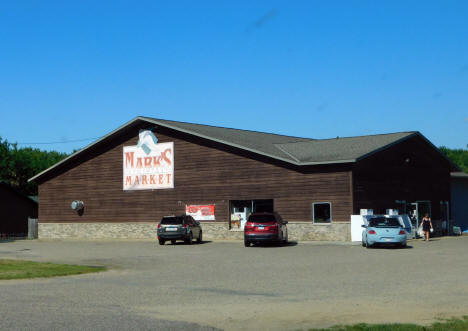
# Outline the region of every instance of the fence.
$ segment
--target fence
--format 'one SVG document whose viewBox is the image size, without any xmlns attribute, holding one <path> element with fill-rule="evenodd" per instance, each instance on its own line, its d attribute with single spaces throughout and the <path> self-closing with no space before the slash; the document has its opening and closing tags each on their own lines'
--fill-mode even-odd
<svg viewBox="0 0 468 331">
<path fill-rule="evenodd" d="M 30 218 L 28 218 L 28 239 L 37 239 L 38 237 L 38 219 Z"/>
</svg>

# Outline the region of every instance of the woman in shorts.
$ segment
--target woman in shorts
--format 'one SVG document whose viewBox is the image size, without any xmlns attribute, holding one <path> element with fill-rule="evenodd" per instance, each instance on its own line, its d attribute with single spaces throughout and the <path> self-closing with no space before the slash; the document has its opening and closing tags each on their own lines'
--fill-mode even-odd
<svg viewBox="0 0 468 331">
<path fill-rule="evenodd" d="M 424 233 L 424 237 L 425 237 L 424 241 L 428 241 L 430 232 L 433 228 L 433 227 L 429 214 L 425 214 L 425 215 L 422 219 L 421 226 Z"/>
</svg>

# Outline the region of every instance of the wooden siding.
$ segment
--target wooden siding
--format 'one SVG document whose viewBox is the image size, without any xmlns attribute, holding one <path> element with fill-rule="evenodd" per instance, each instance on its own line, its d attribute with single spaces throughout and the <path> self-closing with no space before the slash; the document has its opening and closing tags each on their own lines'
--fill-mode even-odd
<svg viewBox="0 0 468 331">
<path fill-rule="evenodd" d="M 123 146 L 136 145 L 138 140 L 138 127 L 130 129 L 89 151 L 79 159 L 55 170 L 39 183 L 39 222 L 140 222 L 157 221 L 164 215 L 185 213 L 185 204 L 216 204 L 215 211 L 216 221 L 229 221 L 229 200 L 274 199 L 274 208 L 288 221 L 312 221 L 312 202 L 329 201 L 333 204 L 333 221 L 349 221 L 352 208 L 352 198 L 351 173 L 349 165 L 295 168 L 289 165 L 250 153 L 161 127 L 152 129 L 160 142 L 174 142 L 174 189 L 139 191 L 122 191 L 123 165 Z M 79 215 L 71 209 L 70 205 L 73 200 L 82 200 L 85 206 L 83 215 Z"/>
<path fill-rule="evenodd" d="M 384 213 L 386 209 L 393 208 L 401 210 L 401 205 L 394 201 L 404 199 L 407 203 L 426 200 L 431 201 L 432 219 L 440 219 L 440 201 L 450 201 L 450 164 L 429 144 L 419 137 L 413 137 L 386 150 L 378 153 L 356 164 L 353 171 L 354 193 L 354 202 L 353 207 L 354 213 L 359 213 L 359 209 L 374 209 L 374 213 Z"/>
</svg>

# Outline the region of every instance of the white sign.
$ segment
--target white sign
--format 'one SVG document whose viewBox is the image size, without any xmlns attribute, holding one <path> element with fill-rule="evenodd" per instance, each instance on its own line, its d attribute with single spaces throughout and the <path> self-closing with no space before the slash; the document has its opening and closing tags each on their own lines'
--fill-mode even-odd
<svg viewBox="0 0 468 331">
<path fill-rule="evenodd" d="M 139 143 L 135 146 L 127 146 L 123 148 L 123 190 L 165 189 L 174 187 L 174 149 L 173 142 L 165 143 L 157 143 L 157 139 L 150 130 L 142 130 L 139 134 Z"/>
</svg>

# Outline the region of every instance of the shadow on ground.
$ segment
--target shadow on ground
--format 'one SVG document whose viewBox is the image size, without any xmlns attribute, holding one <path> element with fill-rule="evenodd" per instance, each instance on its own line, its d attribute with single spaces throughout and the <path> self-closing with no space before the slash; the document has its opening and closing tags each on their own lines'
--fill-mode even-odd
<svg viewBox="0 0 468 331">
<path fill-rule="evenodd" d="M 199 243 L 195 241 L 190 245 L 191 244 L 186 243 L 183 241 L 179 241 L 179 240 L 174 243 L 173 244 L 170 240 L 165 243 L 165 245 L 173 246 L 171 245 L 180 246 L 178 245 L 185 246 L 198 245 L 202 245 L 212 243 L 212 241 L 203 241 Z"/>
<path fill-rule="evenodd" d="M 298 245 L 298 242 L 296 241 L 289 241 L 286 243 L 276 243 L 272 242 L 258 243 L 253 244 L 253 247 L 270 248 L 289 247 L 293 247 Z"/>
<path fill-rule="evenodd" d="M 393 250 L 400 250 L 413 249 L 413 246 L 409 245 L 405 246 L 406 247 L 396 246 L 389 246 L 381 245 L 378 245 L 374 246 L 368 247 L 368 249 L 376 249 Z"/>
</svg>

